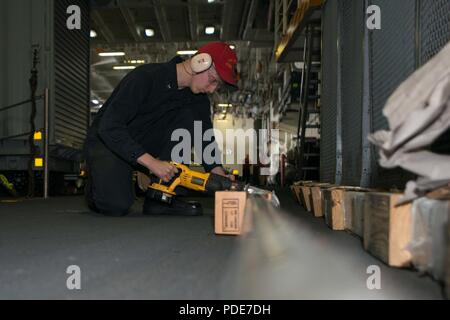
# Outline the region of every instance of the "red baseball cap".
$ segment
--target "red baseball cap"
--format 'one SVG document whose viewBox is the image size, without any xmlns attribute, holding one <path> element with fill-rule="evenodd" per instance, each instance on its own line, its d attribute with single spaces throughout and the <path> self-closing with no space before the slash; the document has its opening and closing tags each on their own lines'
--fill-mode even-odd
<svg viewBox="0 0 450 320">
<path fill-rule="evenodd" d="M 235 52 L 231 49 L 227 43 L 218 41 L 219 42 L 211 42 L 205 45 L 198 49 L 198 53 L 208 53 L 212 58 L 213 63 L 216 70 L 222 80 L 227 83 L 233 86 L 236 86 L 238 80 L 237 77 L 237 57 Z"/>
</svg>

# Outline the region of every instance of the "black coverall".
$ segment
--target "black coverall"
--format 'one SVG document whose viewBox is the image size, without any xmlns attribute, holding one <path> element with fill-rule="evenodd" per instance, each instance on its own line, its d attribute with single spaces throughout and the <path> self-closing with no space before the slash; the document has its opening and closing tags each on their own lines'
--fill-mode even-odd
<svg viewBox="0 0 450 320">
<path fill-rule="evenodd" d="M 171 148 L 179 142 L 171 142 L 171 135 L 174 130 L 180 128 L 186 129 L 190 132 L 192 144 L 194 143 L 194 121 L 202 121 L 202 131 L 212 128 L 209 98 L 204 94 L 193 94 L 189 88 L 178 90 L 176 70 L 176 64 L 183 61 L 180 57 L 176 57 L 169 62 L 160 64 L 148 64 L 138 67 L 127 75 L 115 89 L 96 116 L 89 130 L 85 143 L 85 153 L 88 176 L 88 186 L 86 192 L 86 196 L 89 207 L 93 210 L 108 215 L 119 216 L 127 214 L 134 201 L 134 195 L 132 183 L 132 173 L 140 167 L 137 163 L 137 159 L 146 152 L 156 158 L 171 161 Z M 209 172 L 220 163 L 207 164 L 203 163 L 204 169 Z M 200 152 L 212 141 L 203 141 Z"/>
</svg>

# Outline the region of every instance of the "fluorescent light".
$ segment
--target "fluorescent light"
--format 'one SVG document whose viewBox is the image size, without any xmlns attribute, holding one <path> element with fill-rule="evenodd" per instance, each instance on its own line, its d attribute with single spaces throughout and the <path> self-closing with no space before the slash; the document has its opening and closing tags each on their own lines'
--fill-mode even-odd
<svg viewBox="0 0 450 320">
<path fill-rule="evenodd" d="M 181 55 L 193 55 L 198 51 L 196 50 L 180 50 L 176 52 L 178 53 L 176 54 Z"/>
<path fill-rule="evenodd" d="M 114 66 L 113 69 L 116 70 L 131 70 L 136 68 L 136 66 Z"/>
<path fill-rule="evenodd" d="M 220 107 L 232 107 L 232 104 L 229 104 L 221 103 L 217 105 Z"/>
<path fill-rule="evenodd" d="M 99 100 L 95 99 L 93 99 L 92 102 L 93 104 L 98 105 L 99 104 Z"/>
<path fill-rule="evenodd" d="M 229 45 L 229 47 L 233 50 L 236 48 L 235 45 Z"/>
<path fill-rule="evenodd" d="M 215 0 L 208 0 L 208 3 L 212 3 L 216 1 Z"/>
<path fill-rule="evenodd" d="M 212 35 L 210 34 L 214 34 L 215 30 L 215 27 L 211 26 L 209 26 L 205 28 L 205 34 Z"/>
<path fill-rule="evenodd" d="M 96 38 L 97 36 L 97 34 L 95 30 L 90 30 L 90 37 L 92 38 Z"/>
<path fill-rule="evenodd" d="M 125 56 L 125 53 L 123 52 L 103 52 L 98 54 L 100 55 L 98 56 L 104 57 L 108 57 L 121 56 Z"/>
<path fill-rule="evenodd" d="M 123 63 L 126 64 L 145 64 L 145 60 L 138 60 L 134 59 L 132 60 L 124 60 Z"/>
<path fill-rule="evenodd" d="M 154 29 L 148 28 L 146 28 L 145 31 L 145 35 L 148 37 L 153 37 L 155 34 Z"/>
</svg>

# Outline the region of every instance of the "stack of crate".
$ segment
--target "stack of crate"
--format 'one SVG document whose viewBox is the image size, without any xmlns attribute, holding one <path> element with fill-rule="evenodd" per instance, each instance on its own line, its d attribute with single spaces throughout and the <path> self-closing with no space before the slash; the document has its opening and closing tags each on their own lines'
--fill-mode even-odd
<svg viewBox="0 0 450 320">
<path fill-rule="evenodd" d="M 327 226 L 334 230 L 344 230 L 361 238 L 365 249 L 380 260 L 393 267 L 414 267 L 433 276 L 437 280 L 444 282 L 448 296 L 450 289 L 450 194 L 436 196 L 424 197 L 402 205 L 398 205 L 402 193 L 335 185 L 310 181 L 297 181 L 291 188 L 296 199 L 305 209 L 316 217 L 323 218 Z"/>
</svg>

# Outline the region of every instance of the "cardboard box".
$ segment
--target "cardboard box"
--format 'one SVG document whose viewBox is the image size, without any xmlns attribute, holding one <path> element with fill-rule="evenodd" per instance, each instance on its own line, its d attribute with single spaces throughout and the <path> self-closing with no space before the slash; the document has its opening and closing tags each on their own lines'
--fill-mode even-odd
<svg viewBox="0 0 450 320">
<path fill-rule="evenodd" d="M 407 250 L 407 246 L 410 242 L 412 238 L 412 219 L 411 204 L 396 207 L 396 203 L 402 194 L 370 192 L 365 195 L 364 218 L 364 248 L 369 252 L 387 264 L 394 267 L 406 267 L 410 265 L 411 261 L 411 253 Z"/>
<path fill-rule="evenodd" d="M 215 193 L 215 234 L 234 235 L 242 234 L 245 209 L 247 197 L 247 193 L 243 191 L 221 191 Z"/>
</svg>

